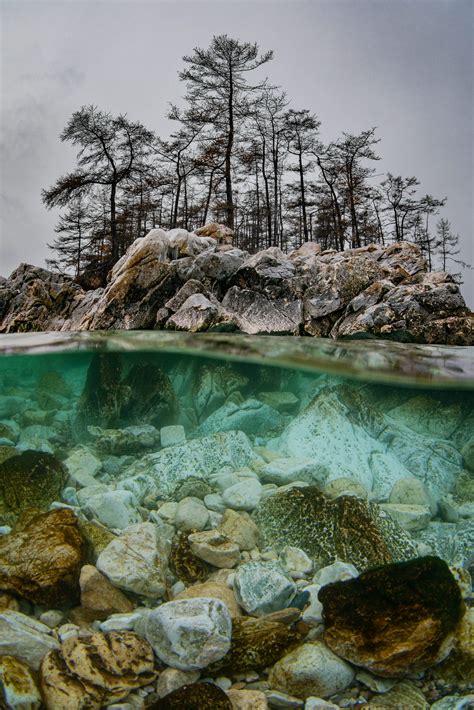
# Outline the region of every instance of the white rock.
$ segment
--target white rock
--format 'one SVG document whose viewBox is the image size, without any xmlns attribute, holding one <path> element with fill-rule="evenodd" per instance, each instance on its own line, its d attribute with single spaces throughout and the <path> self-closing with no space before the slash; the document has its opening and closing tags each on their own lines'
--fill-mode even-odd
<svg viewBox="0 0 474 710">
<path fill-rule="evenodd" d="M 165 579 L 169 546 L 158 534 L 159 529 L 151 523 L 139 523 L 128 528 L 117 538 L 111 541 L 99 556 L 96 565 L 99 570 L 108 577 L 113 584 L 119 588 L 128 591 L 150 598 L 160 598 L 164 593 L 166 588 Z"/>
<path fill-rule="evenodd" d="M 58 637 L 61 642 L 65 641 L 69 638 L 77 638 L 80 630 L 78 626 L 71 623 L 67 623 L 60 626 L 57 630 Z"/>
<path fill-rule="evenodd" d="M 465 696 L 455 695 L 445 696 L 431 705 L 431 710 L 470 710 L 474 705 L 474 694 L 464 695 Z"/>
<path fill-rule="evenodd" d="M 86 446 L 79 446 L 72 452 L 64 462 L 64 464 L 71 480 L 81 487 L 96 484 L 95 477 L 102 468 L 102 463 Z"/>
<path fill-rule="evenodd" d="M 255 509 L 259 504 L 262 492 L 262 487 L 258 480 L 251 478 L 240 482 L 226 489 L 223 494 L 224 503 L 230 508 L 237 510 L 251 511 Z"/>
<path fill-rule="evenodd" d="M 201 500 L 195 498 L 187 497 L 181 500 L 178 504 L 175 515 L 174 523 L 177 528 L 182 531 L 203 530 L 209 522 L 209 512 L 206 508 Z"/>
<path fill-rule="evenodd" d="M 428 507 L 417 505 L 411 505 L 395 503 L 380 503 L 380 508 L 386 511 L 401 527 L 410 532 L 418 531 L 424 529 L 428 526 L 431 519 L 431 513 Z"/>
<path fill-rule="evenodd" d="M 271 670 L 269 676 L 270 687 L 295 696 L 304 699 L 314 696 L 329 697 L 346 689 L 353 680 L 355 674 L 350 665 L 337 656 L 322 642 L 305 643 L 279 660 Z"/>
<path fill-rule="evenodd" d="M 296 547 L 286 546 L 280 552 L 279 558 L 282 565 L 291 575 L 295 579 L 307 578 L 313 572 L 313 562 L 304 551 Z"/>
<path fill-rule="evenodd" d="M 218 599 L 204 598 L 192 598 L 172 601 L 161 605 L 149 615 L 146 627 L 146 637 L 157 655 L 162 661 L 171 667 L 186 671 L 199 670 L 222 658 L 230 649 L 232 626 L 231 618 L 226 605 Z"/>
<path fill-rule="evenodd" d="M 309 483 L 313 483 L 318 480 L 318 469 L 315 470 L 315 464 L 313 459 L 305 458 L 279 458 L 267 463 L 259 469 L 260 480 L 265 483 L 274 483 L 280 486 L 290 483 L 296 480 L 302 480 Z"/>
<path fill-rule="evenodd" d="M 322 586 L 335 582 L 348 580 L 359 576 L 359 573 L 355 566 L 349 563 L 345 563 L 340 561 L 337 561 L 329 565 L 318 570 L 313 577 L 313 583 Z"/>
<path fill-rule="evenodd" d="M 390 690 L 397 683 L 397 679 L 384 678 L 372 675 L 372 674 L 365 670 L 359 670 L 356 675 L 356 679 L 362 683 L 371 690 L 378 693 L 384 693 Z"/>
<path fill-rule="evenodd" d="M 168 495 L 173 491 L 177 483 L 191 476 L 195 476 L 209 481 L 215 475 L 220 473 L 226 467 L 230 467 L 231 471 L 260 459 L 253 450 L 249 438 L 241 431 L 231 431 L 216 434 L 198 439 L 191 440 L 179 445 L 165 448 L 158 452 L 139 457 L 128 469 L 127 475 L 132 476 L 139 474 L 145 474 L 153 479 L 161 495 Z"/>
<path fill-rule="evenodd" d="M 43 656 L 48 652 L 59 648 L 58 642 L 51 634 L 51 629 L 44 624 L 19 612 L 7 610 L 0 612 L 0 655 L 10 655 L 23 661 L 33 669 L 38 670 Z"/>
<path fill-rule="evenodd" d="M 238 545 L 220 532 L 216 530 L 193 533 L 187 537 L 190 544 L 193 554 L 212 565 L 219 568 L 233 568 L 240 560 L 240 553 Z"/>
<path fill-rule="evenodd" d="M 257 561 L 252 561 L 241 565 L 237 568 L 234 581 L 234 592 L 238 603 L 249 615 L 260 616 L 280 610 L 288 606 L 296 593 L 296 585 L 289 575 L 278 562 L 268 561 L 263 562 Z"/>
<path fill-rule="evenodd" d="M 138 501 L 132 492 L 125 490 L 116 490 L 98 494 L 87 500 L 86 507 L 91 514 L 104 525 L 113 529 L 124 529 L 136 523 L 140 523 L 142 519 L 138 510 Z"/>
<path fill-rule="evenodd" d="M 304 591 L 310 593 L 310 602 L 304 611 L 302 617 L 305 622 L 312 626 L 317 626 L 323 622 L 322 614 L 323 606 L 318 597 L 318 594 L 321 588 L 321 584 L 312 584 L 304 588 Z"/>
<path fill-rule="evenodd" d="M 118 631 L 135 631 L 140 624 L 145 623 L 151 610 L 141 607 L 136 609 L 132 612 L 126 613 L 112 614 L 109 618 L 104 621 L 100 622 L 99 627 L 102 632 Z"/>
<path fill-rule="evenodd" d="M 173 425 L 169 426 L 163 427 L 160 430 L 160 434 L 161 446 L 164 448 L 171 446 L 175 446 L 186 442 L 186 436 L 184 427 L 181 425 Z"/>
</svg>

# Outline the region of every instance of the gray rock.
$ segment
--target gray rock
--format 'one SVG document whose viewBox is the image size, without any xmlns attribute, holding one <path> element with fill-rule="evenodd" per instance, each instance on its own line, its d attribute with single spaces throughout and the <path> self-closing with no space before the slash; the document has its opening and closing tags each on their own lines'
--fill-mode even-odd
<svg viewBox="0 0 474 710">
<path fill-rule="evenodd" d="M 91 497 L 86 500 L 85 506 L 89 513 L 107 527 L 114 529 L 124 529 L 136 523 L 140 523 L 142 519 L 138 510 L 138 501 L 132 492 L 125 490 L 116 490 L 100 493 Z"/>
<path fill-rule="evenodd" d="M 259 481 L 254 478 L 246 478 L 224 490 L 222 497 L 226 506 L 234 510 L 251 511 L 258 507 L 262 494 L 262 487 Z"/>
<path fill-rule="evenodd" d="M 211 302 L 207 297 L 200 293 L 188 297 L 181 307 L 166 321 L 165 328 L 173 330 L 195 332 L 222 330 L 229 331 L 236 330 L 238 326 L 234 318 L 218 303 Z"/>
<path fill-rule="evenodd" d="M 177 445 L 182 444 L 186 441 L 186 436 L 184 428 L 182 425 L 171 425 L 166 427 L 162 427 L 160 431 L 160 436 L 161 446 L 164 448 Z"/>
<path fill-rule="evenodd" d="M 227 291 L 222 303 L 224 307 L 235 319 L 240 331 L 249 334 L 256 334 L 295 335 L 299 334 L 300 327 L 302 320 L 302 304 L 300 300 L 296 299 L 290 301 L 282 298 L 270 298 L 263 294 L 247 289 L 242 289 L 234 286 Z"/>
<path fill-rule="evenodd" d="M 284 421 L 279 413 L 268 405 L 256 399 L 248 399 L 240 404 L 231 401 L 227 402 L 210 415 L 199 427 L 198 433 L 202 436 L 233 430 L 242 431 L 252 436 L 264 435 L 268 436 L 272 431 L 281 427 Z"/>
<path fill-rule="evenodd" d="M 232 626 L 230 614 L 225 604 L 218 599 L 204 598 L 196 598 L 171 601 L 160 606 L 150 613 L 146 626 L 146 637 L 158 657 L 169 666 L 185 671 L 199 670 L 222 658 L 230 649 Z"/>
<path fill-rule="evenodd" d="M 33 669 L 38 670 L 43 657 L 48 651 L 59 649 L 59 643 L 51 634 L 51 629 L 44 624 L 19 612 L 7 610 L 0 612 L 0 655 L 10 655 L 23 661 Z"/>
<path fill-rule="evenodd" d="M 290 576 L 278 562 L 270 561 L 263 562 L 251 561 L 239 566 L 236 571 L 234 583 L 234 591 L 238 604 L 249 614 L 255 616 L 261 616 L 288 607 L 296 593 L 296 585 Z"/>
<path fill-rule="evenodd" d="M 174 518 L 174 523 L 177 528 L 182 531 L 203 530 L 209 522 L 209 513 L 201 500 L 194 498 L 188 497 L 179 501 Z"/>
<path fill-rule="evenodd" d="M 155 453 L 143 456 L 128 468 L 126 476 L 142 474 L 147 476 L 155 482 L 158 493 L 164 496 L 170 494 L 178 482 L 192 476 L 208 480 L 214 474 L 219 472 L 226 466 L 231 466 L 235 470 L 247 465 L 252 461 L 258 461 L 259 457 L 255 453 L 247 436 L 242 432 L 231 431 L 217 434 L 199 439 L 190 440 L 183 444 L 167 448 Z"/>
</svg>

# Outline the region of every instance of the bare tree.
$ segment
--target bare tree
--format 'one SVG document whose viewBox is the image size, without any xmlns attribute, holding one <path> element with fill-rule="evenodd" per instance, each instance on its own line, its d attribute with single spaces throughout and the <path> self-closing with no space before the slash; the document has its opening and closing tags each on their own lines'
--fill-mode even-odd
<svg viewBox="0 0 474 710">
<path fill-rule="evenodd" d="M 65 206 L 78 196 L 87 196 L 93 187 L 102 186 L 107 188 L 109 197 L 110 222 L 111 262 L 115 263 L 120 255 L 120 247 L 118 238 L 116 209 L 118 188 L 136 175 L 145 173 L 145 164 L 154 135 L 140 123 L 129 121 L 124 114 L 114 117 L 92 105 L 83 107 L 73 115 L 60 136 L 63 142 L 67 141 L 79 147 L 77 158 L 77 167 L 74 171 L 63 176 L 50 188 L 42 191 L 42 198 L 47 207 Z"/>
<path fill-rule="evenodd" d="M 234 229 L 234 201 L 232 185 L 232 162 L 236 132 L 239 123 L 247 117 L 249 108 L 249 95 L 264 88 L 267 84 L 266 79 L 253 85 L 248 84 L 247 74 L 254 71 L 273 58 L 271 50 L 260 55 L 257 43 L 242 43 L 225 35 L 214 36 L 209 49 L 195 48 L 192 56 L 184 56 L 183 60 L 188 66 L 179 75 L 180 79 L 186 82 L 187 88 L 186 98 L 191 108 L 195 121 L 213 127 L 216 137 L 222 137 L 225 141 L 225 155 L 224 168 L 225 174 L 227 225 Z"/>
</svg>

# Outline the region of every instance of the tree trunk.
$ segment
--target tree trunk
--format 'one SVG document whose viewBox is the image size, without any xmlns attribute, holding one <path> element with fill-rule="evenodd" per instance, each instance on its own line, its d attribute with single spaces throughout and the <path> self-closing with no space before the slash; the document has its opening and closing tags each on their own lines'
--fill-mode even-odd
<svg viewBox="0 0 474 710">
<path fill-rule="evenodd" d="M 229 96 L 228 100 L 229 120 L 229 129 L 225 157 L 225 173 L 226 195 L 226 206 L 227 216 L 226 223 L 229 228 L 234 229 L 234 209 L 231 172 L 231 160 L 234 138 L 234 124 L 233 105 L 234 87 L 233 82 L 232 67 L 230 67 L 229 76 Z"/>
<path fill-rule="evenodd" d="M 299 161 L 300 189 L 301 193 L 302 224 L 303 228 L 304 241 L 307 242 L 309 241 L 309 235 L 308 230 L 305 197 L 304 172 L 302 158 L 302 152 L 300 148 L 298 155 Z"/>
<path fill-rule="evenodd" d="M 116 194 L 117 184 L 114 180 L 111 185 L 110 200 L 110 223 L 111 245 L 111 252 L 112 266 L 119 260 L 119 250 L 116 217 Z"/>
</svg>

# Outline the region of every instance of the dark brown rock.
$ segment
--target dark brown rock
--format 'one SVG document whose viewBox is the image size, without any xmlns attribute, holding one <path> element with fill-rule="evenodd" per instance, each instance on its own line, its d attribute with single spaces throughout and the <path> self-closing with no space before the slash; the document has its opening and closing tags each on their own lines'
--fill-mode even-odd
<svg viewBox="0 0 474 710">
<path fill-rule="evenodd" d="M 203 682 L 183 686 L 172 692 L 149 707 L 149 710 L 232 710 L 233 706 L 226 693 L 217 686 L 211 683 Z"/>
<path fill-rule="evenodd" d="M 121 409 L 128 393 L 121 385 L 122 367 L 122 360 L 119 353 L 98 353 L 93 356 L 88 369 L 86 381 L 78 405 L 78 413 L 76 419 L 76 428 L 84 430 L 90 425 L 98 424 L 104 427 L 112 427 L 117 424 Z"/>
<path fill-rule="evenodd" d="M 66 479 L 66 475 L 63 465 L 56 457 L 48 453 L 33 451 L 26 451 L 20 454 L 9 457 L 0 464 L 0 518 L 11 523 L 23 511 L 31 507 L 32 503 L 40 510 L 47 510 L 52 501 L 60 500 L 60 495 Z"/>
<path fill-rule="evenodd" d="M 293 646 L 303 640 L 303 634 L 283 623 L 264 619 L 244 618 L 233 618 L 231 648 L 223 658 L 206 669 L 211 675 L 242 673 L 249 671 L 257 671 L 273 665 Z"/>
<path fill-rule="evenodd" d="M 334 653 L 354 664 L 363 667 L 376 674 L 387 677 L 398 677 L 422 671 L 442 660 L 449 652 L 454 644 L 454 635 L 464 613 L 464 606 L 459 587 L 445 561 L 435 557 L 424 557 L 414 560 L 385 566 L 365 572 L 357 578 L 324 586 L 319 593 L 319 598 L 323 605 L 323 618 L 325 626 L 324 640 Z"/>
<path fill-rule="evenodd" d="M 0 537 L 0 589 L 17 595 L 38 604 L 44 604 L 50 608 L 62 603 L 73 603 L 78 598 L 80 569 L 85 560 L 85 542 L 79 530 L 77 518 L 70 509 L 64 508 L 34 515 L 22 526 L 22 530 Z"/>
<path fill-rule="evenodd" d="M 159 428 L 175 423 L 178 408 L 177 399 L 171 382 L 168 376 L 160 366 L 147 362 L 134 364 L 123 380 L 123 385 L 127 390 L 129 394 L 122 406 L 121 416 L 123 420 L 136 424 L 143 424 L 147 423 Z"/>
<path fill-rule="evenodd" d="M 190 543 L 188 540 L 189 533 L 180 533 L 173 538 L 169 560 L 170 570 L 182 581 L 187 584 L 203 581 L 209 576 L 211 567 L 192 553 Z"/>
</svg>

